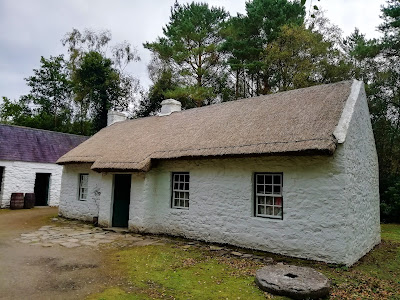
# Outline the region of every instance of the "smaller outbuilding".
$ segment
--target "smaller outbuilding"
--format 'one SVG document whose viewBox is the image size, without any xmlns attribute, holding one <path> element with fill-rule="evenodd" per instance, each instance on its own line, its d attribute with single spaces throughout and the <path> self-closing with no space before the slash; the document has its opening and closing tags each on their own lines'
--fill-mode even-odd
<svg viewBox="0 0 400 300">
<path fill-rule="evenodd" d="M 57 159 L 87 139 L 89 137 L 76 135 L 10 125 L 0 124 L 0 207 L 3 208 L 9 207 L 12 193 L 35 193 L 36 202 L 35 205 L 46 206 L 44 205 L 58 206 L 60 197 L 60 193 L 62 172 L 62 166 L 55 164 Z"/>
</svg>

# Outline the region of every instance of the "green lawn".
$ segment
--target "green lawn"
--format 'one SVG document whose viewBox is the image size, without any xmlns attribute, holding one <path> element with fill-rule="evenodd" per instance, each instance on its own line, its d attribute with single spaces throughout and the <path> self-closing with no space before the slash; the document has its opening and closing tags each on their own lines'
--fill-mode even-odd
<svg viewBox="0 0 400 300">
<path fill-rule="evenodd" d="M 149 246 L 126 249 L 110 255 L 110 259 L 115 267 L 120 270 L 120 274 L 124 274 L 119 287 L 110 287 L 100 294 L 92 295 L 88 299 L 256 299 L 287 299 L 283 297 L 277 297 L 261 292 L 254 283 L 254 272 L 263 265 L 253 260 L 220 256 L 211 251 L 207 250 L 206 246 L 193 246 L 186 248 L 181 245 L 171 243 L 161 246 Z M 343 267 L 264 253 L 263 255 L 271 257 L 276 261 L 280 261 L 301 266 L 310 266 L 320 271 L 330 278 L 332 282 L 332 290 L 330 299 L 400 299 L 400 225 L 382 225 L 382 243 L 351 268 Z"/>
</svg>

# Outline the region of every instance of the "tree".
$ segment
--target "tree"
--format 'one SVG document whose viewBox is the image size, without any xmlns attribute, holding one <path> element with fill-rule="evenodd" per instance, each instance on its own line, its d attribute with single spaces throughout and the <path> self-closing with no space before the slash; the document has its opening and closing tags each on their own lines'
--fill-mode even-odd
<svg viewBox="0 0 400 300">
<path fill-rule="evenodd" d="M 27 103 L 22 97 L 19 101 L 12 101 L 6 97 L 2 97 L 3 101 L 0 105 L 0 122 L 5 124 L 9 124 L 25 126 L 29 123 L 28 121 L 32 116 L 32 112 Z"/>
<path fill-rule="evenodd" d="M 305 12 L 304 7 L 299 1 L 290 2 L 286 0 L 254 0 L 246 3 L 246 16 L 240 15 L 230 19 L 228 28 L 225 32 L 226 41 L 223 48 L 227 52 L 228 58 L 228 62 L 232 70 L 235 74 L 235 90 L 236 98 L 241 97 L 248 97 L 271 92 L 270 73 L 268 69 L 263 66 L 263 57 L 267 46 L 272 42 L 277 39 L 280 34 L 281 27 L 284 25 L 303 25 Z"/>
<path fill-rule="evenodd" d="M 25 79 L 28 85 L 31 89 L 27 97 L 35 106 L 36 113 L 44 119 L 49 115 L 53 117 L 53 126 L 45 129 L 58 130 L 59 128 L 59 122 L 68 122 L 69 118 L 72 113 L 71 103 L 72 91 L 72 86 L 66 64 L 62 55 L 54 57 L 52 56 L 48 59 L 41 57 L 40 61 L 41 65 L 39 69 L 33 69 L 34 75 Z"/>
<path fill-rule="evenodd" d="M 128 108 L 130 88 L 121 84 L 121 80 L 119 72 L 113 66 L 113 62 L 96 51 L 91 51 L 82 56 L 79 66 L 75 70 L 73 74 L 74 91 L 77 102 L 91 109 L 91 113 L 93 120 L 93 125 L 92 132 L 95 133 L 107 125 L 107 114 L 110 109 L 124 110 Z"/>
<path fill-rule="evenodd" d="M 111 40 L 111 34 L 108 30 L 97 33 L 87 29 L 82 32 L 74 28 L 71 32 L 67 33 L 62 41 L 63 45 L 67 46 L 69 55 L 69 67 L 73 81 L 74 87 L 74 99 L 79 109 L 79 121 L 81 124 L 81 132 L 86 132 L 87 128 L 83 125 L 88 123 L 89 117 L 93 117 L 93 133 L 106 126 L 107 116 L 107 109 L 123 110 L 127 108 L 129 104 L 133 102 L 135 93 L 140 89 L 139 80 L 134 77 L 125 71 L 126 66 L 131 63 L 140 60 L 137 50 L 126 41 L 112 46 L 109 52 L 109 44 Z"/>
<path fill-rule="evenodd" d="M 188 105 L 193 106 L 201 106 L 212 102 L 213 98 L 218 97 L 216 88 L 220 83 L 215 79 L 222 76 L 224 72 L 224 68 L 222 56 L 218 49 L 223 40 L 220 33 L 229 14 L 222 8 L 209 7 L 207 3 L 194 3 L 182 5 L 176 2 L 171 9 L 171 14 L 169 23 L 163 29 L 164 37 L 159 37 L 154 43 L 145 42 L 144 47 L 148 49 L 161 60 L 167 63 L 170 67 L 171 72 L 179 76 L 179 86 L 169 91 L 168 95 L 173 98 L 186 97 Z"/>
<path fill-rule="evenodd" d="M 340 63 L 340 53 L 332 47 L 332 43 L 324 40 L 323 36 L 317 32 L 314 32 L 308 29 L 303 25 L 299 26 L 293 25 L 284 25 L 281 29 L 281 33 L 273 42 L 269 43 L 265 50 L 264 67 L 270 75 L 268 79 L 273 90 L 278 91 L 301 88 L 321 83 L 325 83 L 343 80 L 348 78 L 350 67 L 344 63 Z M 340 68 L 340 71 L 334 72 L 331 70 Z M 335 74 L 341 74 L 340 78 Z"/>
<path fill-rule="evenodd" d="M 381 209 L 381 220 L 385 222 L 398 222 L 399 209 L 400 181 L 400 64 L 399 58 L 400 32 L 400 0 L 388 0 L 381 10 L 383 23 L 378 27 L 383 34 L 383 38 L 376 40 L 368 40 L 357 30 L 345 40 L 345 48 L 348 56 L 355 63 L 354 74 L 365 82 L 375 139 L 379 162 Z"/>
<path fill-rule="evenodd" d="M 69 74 L 63 56 L 60 55 L 55 57 L 52 56 L 48 59 L 41 57 L 40 64 L 40 68 L 32 70 L 35 74 L 25 79 L 27 85 L 31 88 L 29 94 L 20 97 L 19 101 L 11 101 L 5 97 L 1 109 L 1 120 L 11 124 L 44 129 L 65 132 L 70 132 L 73 115 L 72 90 L 72 84 L 69 78 Z"/>
</svg>

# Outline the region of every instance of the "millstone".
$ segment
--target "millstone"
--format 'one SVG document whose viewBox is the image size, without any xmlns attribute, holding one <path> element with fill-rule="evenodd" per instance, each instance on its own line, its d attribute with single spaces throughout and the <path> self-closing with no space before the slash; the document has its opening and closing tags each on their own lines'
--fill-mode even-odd
<svg viewBox="0 0 400 300">
<path fill-rule="evenodd" d="M 278 264 L 276 265 L 270 265 L 257 270 L 255 281 L 258 286 L 263 290 L 273 294 L 287 296 L 296 299 L 317 299 L 329 295 L 330 285 L 329 279 L 320 273 L 311 268 L 294 266 L 288 265 Z"/>
</svg>

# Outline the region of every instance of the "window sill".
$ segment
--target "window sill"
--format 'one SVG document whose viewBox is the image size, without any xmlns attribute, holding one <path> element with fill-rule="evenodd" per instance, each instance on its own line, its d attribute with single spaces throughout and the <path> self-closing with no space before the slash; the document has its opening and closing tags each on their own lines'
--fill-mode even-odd
<svg viewBox="0 0 400 300">
<path fill-rule="evenodd" d="M 259 215 L 255 215 L 256 218 L 272 219 L 277 220 L 283 220 L 283 216 L 273 216 Z"/>
</svg>

